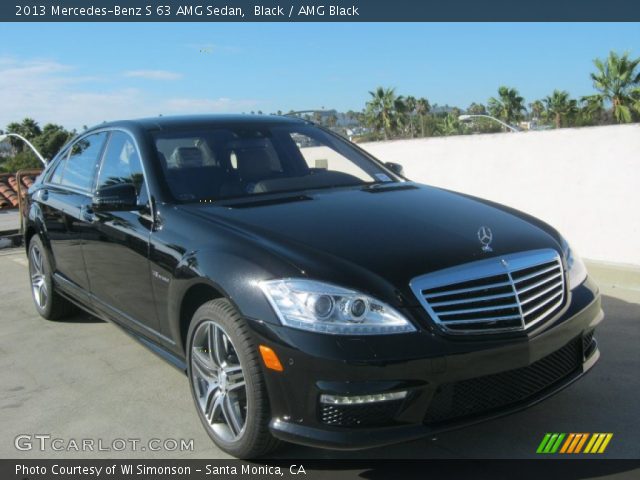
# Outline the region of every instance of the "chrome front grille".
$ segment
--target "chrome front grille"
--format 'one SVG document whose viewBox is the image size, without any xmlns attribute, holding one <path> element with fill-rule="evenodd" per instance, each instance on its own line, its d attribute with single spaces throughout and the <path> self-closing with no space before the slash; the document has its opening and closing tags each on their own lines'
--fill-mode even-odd
<svg viewBox="0 0 640 480">
<path fill-rule="evenodd" d="M 490 333 L 525 330 L 550 317 L 562 307 L 565 297 L 565 279 L 560 256 L 552 248 L 508 255 L 469 263 L 431 273 L 413 279 L 410 284 L 412 290 L 431 317 L 449 333 L 459 334 Z"/>
</svg>

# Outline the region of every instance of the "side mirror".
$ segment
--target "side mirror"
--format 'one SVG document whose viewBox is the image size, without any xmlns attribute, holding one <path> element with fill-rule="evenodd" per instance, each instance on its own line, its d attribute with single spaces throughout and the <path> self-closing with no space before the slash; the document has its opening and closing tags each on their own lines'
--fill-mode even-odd
<svg viewBox="0 0 640 480">
<path fill-rule="evenodd" d="M 120 183 L 111 185 L 104 186 L 95 192 L 92 201 L 92 209 L 95 211 L 130 211 L 139 209 L 137 202 L 137 194 L 135 186 L 130 183 Z"/>
<path fill-rule="evenodd" d="M 391 162 L 386 162 L 385 165 L 388 168 L 394 173 L 402 177 L 404 177 L 404 173 L 403 166 L 397 163 Z"/>
</svg>

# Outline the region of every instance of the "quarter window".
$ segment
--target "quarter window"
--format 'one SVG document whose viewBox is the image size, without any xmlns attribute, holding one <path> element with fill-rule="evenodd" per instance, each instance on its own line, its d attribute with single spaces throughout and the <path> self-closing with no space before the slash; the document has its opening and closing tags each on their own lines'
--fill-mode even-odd
<svg viewBox="0 0 640 480">
<path fill-rule="evenodd" d="M 53 168 L 53 170 L 49 177 L 49 183 L 59 184 L 61 181 L 62 175 L 65 165 L 69 153 L 67 150 L 58 161 L 56 165 Z"/>
</svg>

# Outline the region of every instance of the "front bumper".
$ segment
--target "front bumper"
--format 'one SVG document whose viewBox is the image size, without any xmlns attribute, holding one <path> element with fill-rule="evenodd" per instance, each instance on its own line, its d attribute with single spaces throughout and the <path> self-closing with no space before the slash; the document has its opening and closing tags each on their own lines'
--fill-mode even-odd
<svg viewBox="0 0 640 480">
<path fill-rule="evenodd" d="M 451 338 L 426 328 L 417 333 L 363 338 L 323 335 L 250 321 L 256 343 L 268 345 L 275 350 L 284 366 L 283 373 L 264 369 L 272 416 L 270 428 L 274 436 L 286 441 L 318 447 L 340 449 L 360 449 L 406 441 L 503 415 L 528 407 L 563 389 L 585 374 L 598 360 L 600 354 L 592 332 L 604 317 L 596 285 L 589 279 L 572 292 L 568 308 L 559 316 L 535 331 L 505 338 Z M 368 395 L 407 390 L 406 399 L 361 406 L 324 405 L 320 401 L 320 395 Z"/>
</svg>

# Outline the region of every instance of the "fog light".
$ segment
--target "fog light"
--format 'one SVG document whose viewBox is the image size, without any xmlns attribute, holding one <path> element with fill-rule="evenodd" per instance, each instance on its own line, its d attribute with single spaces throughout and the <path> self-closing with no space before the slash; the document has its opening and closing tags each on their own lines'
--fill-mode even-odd
<svg viewBox="0 0 640 480">
<path fill-rule="evenodd" d="M 347 396 L 342 396 L 323 394 L 320 397 L 320 402 L 324 404 L 337 404 L 346 405 L 361 404 L 382 402 L 402 399 L 406 397 L 408 392 L 406 391 L 400 391 L 398 392 L 392 392 L 367 395 Z"/>
</svg>

